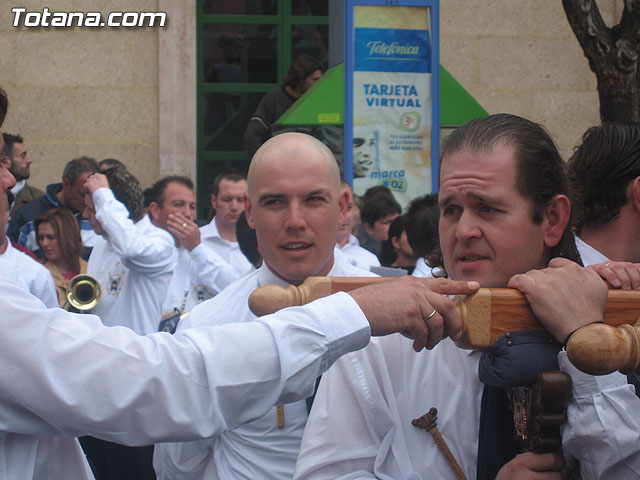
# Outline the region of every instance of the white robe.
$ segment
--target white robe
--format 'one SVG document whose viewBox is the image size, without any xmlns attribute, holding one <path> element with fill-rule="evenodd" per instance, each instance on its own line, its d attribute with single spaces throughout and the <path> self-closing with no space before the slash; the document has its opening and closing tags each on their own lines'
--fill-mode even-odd
<svg viewBox="0 0 640 480">
<path fill-rule="evenodd" d="M 176 262 L 177 253 L 173 237 L 167 232 L 154 226 L 146 215 L 135 224 L 129 219 L 126 207 L 116 199 L 110 189 L 100 188 L 92 194 L 96 209 L 96 217 L 109 236 L 99 239 L 92 251 L 87 266 L 87 273 L 97 278 L 102 290 L 100 302 L 91 311 L 100 317 L 106 326 L 127 326 L 142 335 L 157 331 L 161 316 L 161 309 Z"/>
<path fill-rule="evenodd" d="M 456 478 L 429 434 L 411 425 L 411 420 L 420 417 L 432 407 L 438 408 L 437 426 L 467 478 L 476 478 L 480 410 L 483 386 L 477 375 L 480 353 L 459 349 L 447 338 L 430 351 L 414 352 L 410 341 L 397 334 L 372 340 L 366 348 L 343 357 L 322 378 L 303 438 L 294 480 L 318 479 L 447 480 Z M 596 377 L 584 374 L 572 366 L 564 351 L 558 354 L 559 367 L 571 375 L 573 399 L 568 406 L 568 420 L 563 431 L 563 450 L 569 466 L 574 468 L 580 462 L 574 478 L 608 480 L 624 480 L 640 478 L 640 419 L 636 413 L 640 408 L 640 401 L 624 376 L 618 373 Z"/>
<path fill-rule="evenodd" d="M 225 431 L 214 438 L 196 442 L 161 444 L 156 445 L 154 452 L 154 467 L 159 480 L 209 480 L 213 479 L 230 480 L 245 478 L 288 480 L 292 477 L 307 416 L 307 403 L 303 400 L 284 406 L 284 428 L 279 428 L 277 424 L 277 410 L 275 406 L 263 416 L 236 428 Z M 230 286 L 215 298 L 202 304 L 181 321 L 178 330 L 209 325 L 222 325 L 231 321 L 242 322 L 254 321 L 256 317 L 248 308 L 248 296 L 259 286 L 272 284 L 288 286 L 264 264 L 261 268 Z M 336 261 L 328 276 L 373 276 L 370 272 Z M 344 322 L 351 321 L 347 316 L 341 316 Z M 244 358 L 238 357 L 237 362 L 243 362 Z"/>
</svg>

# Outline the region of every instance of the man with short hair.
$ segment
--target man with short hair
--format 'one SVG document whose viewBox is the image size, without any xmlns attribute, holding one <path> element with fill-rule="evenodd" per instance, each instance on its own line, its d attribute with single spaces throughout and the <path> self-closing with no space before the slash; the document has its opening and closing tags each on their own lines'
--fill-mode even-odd
<svg viewBox="0 0 640 480">
<path fill-rule="evenodd" d="M 248 298 L 252 291 L 262 285 L 274 284 L 283 286 L 300 285 L 308 276 L 371 276 L 371 273 L 335 259 L 333 254 L 338 226 L 345 213 L 348 199 L 347 191 L 341 190 L 338 165 L 328 148 L 314 137 L 300 133 L 285 133 L 268 140 L 257 152 L 249 170 L 249 191 L 245 199 L 245 211 L 249 225 L 255 228 L 259 249 L 263 257 L 262 267 L 230 286 L 215 298 L 199 306 L 184 319 L 177 330 L 208 325 L 219 325 L 232 321 L 252 322 L 257 317 L 248 309 Z M 228 430 L 207 441 L 168 445 L 156 445 L 154 464 L 159 479 L 218 479 L 257 478 L 288 479 L 292 476 L 307 415 L 307 402 L 301 401 L 273 408 L 270 412 L 240 427 Z M 352 320 L 346 315 L 342 321 L 347 324 Z M 300 168 L 306 173 L 303 177 L 299 175 Z"/>
<path fill-rule="evenodd" d="M 66 164 L 62 176 L 62 182 L 47 185 L 46 194 L 26 204 L 12 216 L 7 232 L 9 238 L 40 256 L 40 252 L 35 234 L 34 220 L 51 208 L 67 208 L 78 218 L 86 257 L 97 240 L 97 236 L 87 221 L 81 217 L 84 206 L 84 183 L 89 176 L 98 170 L 97 162 L 92 158 L 84 156 L 72 160 Z"/>
<path fill-rule="evenodd" d="M 193 183 L 189 178 L 180 176 L 166 176 L 151 186 L 151 201 L 149 207 L 149 212 L 154 225 L 167 231 L 174 237 L 178 253 L 178 259 L 163 303 L 160 330 L 173 333 L 180 317 L 190 311 L 197 305 L 216 295 L 229 284 L 242 276 L 214 251 L 201 242 L 200 230 L 195 222 L 196 203 Z"/>
<path fill-rule="evenodd" d="M 153 225 L 148 216 L 143 214 L 142 191 L 138 180 L 126 169 L 115 167 L 101 173 L 96 173 L 88 177 L 85 183 L 85 206 L 83 214 L 100 237 L 89 258 L 87 266 L 87 274 L 94 276 L 100 285 L 102 294 L 99 303 L 91 310 L 108 326 L 122 326 L 127 327 L 142 335 L 157 331 L 161 316 L 162 307 L 176 262 L 177 254 L 173 238 L 169 233 Z M 99 479 L 153 479 L 152 446 L 132 448 L 89 437 L 82 437 L 81 443 Z"/>
<path fill-rule="evenodd" d="M 637 288 L 640 284 L 640 276 L 630 263 L 640 263 L 640 244 L 636 235 L 640 230 L 640 123 L 611 123 L 589 128 L 583 136 L 580 144 L 575 150 L 568 163 L 568 175 L 574 194 L 572 198 L 577 235 L 576 241 L 583 263 L 587 265 L 616 262 L 628 262 L 614 266 L 616 270 L 621 269 L 627 271 L 625 284 L 616 286 Z M 634 284 L 629 285 L 629 278 Z"/>
<path fill-rule="evenodd" d="M 368 189 L 363 199 L 363 205 L 360 212 L 361 224 L 362 228 L 359 235 L 360 245 L 370 251 L 380 258 L 382 242 L 387 240 L 390 226 L 394 219 L 401 214 L 402 209 L 399 203 L 394 199 L 393 195 L 387 187 L 380 186 Z"/>
<path fill-rule="evenodd" d="M 13 246 L 4 232 L 9 218 L 9 211 L 11 202 L 9 201 L 4 212 L 0 212 L 0 276 L 11 279 L 23 286 L 25 290 L 41 300 L 48 308 L 54 308 L 59 306 L 56 290 L 52 277 L 48 270 L 36 260 Z"/>
<path fill-rule="evenodd" d="M 415 268 L 412 275 L 422 277 L 428 277 L 433 276 L 431 264 L 435 263 L 435 259 L 439 253 L 438 249 L 439 241 L 438 236 L 439 210 L 437 194 L 431 193 L 413 199 L 408 205 L 406 213 L 406 234 L 408 242 L 417 258 Z"/>
<path fill-rule="evenodd" d="M 432 352 L 410 355 L 405 339 L 398 335 L 370 343 L 364 350 L 342 357 L 323 378 L 304 434 L 295 479 L 341 478 L 460 478 L 431 437 L 411 423 L 435 406 L 438 413 L 437 427 L 467 479 L 564 479 L 565 458 L 559 453 L 523 453 L 513 458 L 515 444 L 513 434 L 500 445 L 500 422 L 487 414 L 507 398 L 493 383 L 497 376 L 511 386 L 529 386 L 540 371 L 557 369 L 557 364 L 572 377 L 573 389 L 562 446 L 571 478 L 625 479 L 638 478 L 640 470 L 640 421 L 635 417 L 639 401 L 620 373 L 594 378 L 575 369 L 560 346 L 576 328 L 602 319 L 606 297 L 606 285 L 591 271 L 559 256 L 578 259 L 569 225 L 570 210 L 563 162 L 551 138 L 540 126 L 519 117 L 503 114 L 474 120 L 454 131 L 444 142 L 441 155 L 439 200 L 441 210 L 439 233 L 444 265 L 450 279 L 479 281 L 482 287 L 517 287 L 528 299 L 534 313 L 559 343 L 552 346 L 545 334 L 535 341 L 530 332 L 511 332 L 509 338 L 500 339 L 487 353 L 460 350 L 450 340 L 444 340 Z M 496 368 L 504 357 L 514 363 L 513 372 L 501 372 Z M 519 352 L 537 352 L 523 359 Z M 542 361 L 541 370 L 530 367 Z"/>
<path fill-rule="evenodd" d="M 240 214 L 244 209 L 244 196 L 247 191 L 247 182 L 245 177 L 242 173 L 235 171 L 226 171 L 217 175 L 214 180 L 211 198 L 211 204 L 216 214 L 209 224 L 202 226 L 200 230 L 202 242 L 219 255 L 242 275 L 252 272 L 253 267 L 240 250 L 236 237 L 235 224 Z"/>
<path fill-rule="evenodd" d="M 19 135 L 15 135 L 3 133 L 5 153 L 9 160 L 9 170 L 16 180 L 16 185 L 12 190 L 15 199 L 11 208 L 11 212 L 17 212 L 25 204 L 44 195 L 43 191 L 26 183 L 30 175 L 30 167 L 32 160 L 25 148 L 23 138 Z"/>
<path fill-rule="evenodd" d="M 353 192 L 349 183 L 343 180 L 342 187 L 347 193 L 349 198 L 346 212 L 343 220 L 339 226 L 337 241 L 334 253 L 338 258 L 343 257 L 349 263 L 363 269 L 368 270 L 373 266 L 380 266 L 380 262 L 374 254 L 360 246 L 358 239 L 351 233 L 354 213 L 354 205 Z"/>
</svg>

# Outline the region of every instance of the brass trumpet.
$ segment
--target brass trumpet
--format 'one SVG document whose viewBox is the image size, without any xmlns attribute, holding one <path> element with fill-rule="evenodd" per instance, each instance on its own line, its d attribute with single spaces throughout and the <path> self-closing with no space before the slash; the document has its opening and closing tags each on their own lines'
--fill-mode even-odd
<svg viewBox="0 0 640 480">
<path fill-rule="evenodd" d="M 101 288 L 96 278 L 87 274 L 78 274 L 70 280 L 69 287 L 66 294 L 67 300 L 71 306 L 80 311 L 88 311 L 95 307 L 99 302 L 101 295 Z"/>
</svg>

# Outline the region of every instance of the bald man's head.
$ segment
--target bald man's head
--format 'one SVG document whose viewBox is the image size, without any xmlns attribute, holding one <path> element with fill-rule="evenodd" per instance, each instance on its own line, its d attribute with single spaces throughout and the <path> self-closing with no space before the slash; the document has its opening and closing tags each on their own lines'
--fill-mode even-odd
<svg viewBox="0 0 640 480">
<path fill-rule="evenodd" d="M 305 159 L 315 162 L 324 162 L 336 181 L 336 188 L 340 190 L 340 173 L 337 162 L 333 154 L 326 145 L 314 137 L 306 134 L 294 132 L 288 132 L 273 137 L 266 142 L 258 149 L 251 162 L 247 178 L 249 185 L 249 192 L 251 192 L 252 177 L 255 177 L 257 171 L 263 168 L 264 164 L 268 164 L 273 161 L 280 162 L 288 161 L 293 162 L 301 166 L 305 165 Z"/>
<path fill-rule="evenodd" d="M 341 192 L 339 169 L 335 159 L 329 149 L 314 137 L 299 133 L 285 133 L 269 139 L 254 155 L 247 178 L 249 191 L 245 204 L 248 223 L 256 229 L 259 250 L 265 262 L 276 275 L 289 283 L 298 284 L 313 275 L 327 275 L 333 264 L 333 249 L 336 243 L 338 226 L 344 216 L 348 202 L 348 193 Z"/>
</svg>

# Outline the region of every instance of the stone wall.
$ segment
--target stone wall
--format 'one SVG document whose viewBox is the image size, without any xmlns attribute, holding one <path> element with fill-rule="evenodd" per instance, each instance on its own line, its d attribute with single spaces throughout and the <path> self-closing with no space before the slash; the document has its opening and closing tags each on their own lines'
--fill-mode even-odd
<svg viewBox="0 0 640 480">
<path fill-rule="evenodd" d="M 9 94 L 10 108 L 2 131 L 22 135 L 33 162 L 30 184 L 43 188 L 47 183 L 60 181 L 62 170 L 67 161 L 82 155 L 92 156 L 98 160 L 109 157 L 120 159 L 127 164 L 145 188 L 157 179 L 159 174 L 158 147 L 158 28 L 152 28 L 12 28 L 13 14 L 4 1 L 0 14 L 0 84 Z M 51 11 L 109 12 L 114 11 L 158 11 L 158 0 L 137 0 L 133 2 L 122 0 L 30 0 L 27 4 L 28 11 L 41 11 L 45 6 Z"/>
<path fill-rule="evenodd" d="M 565 159 L 588 127 L 599 123 L 599 105 L 595 77 L 569 25 L 560 0 L 440 0 L 441 62 L 489 113 L 507 112 L 527 117 L 546 126 L 556 141 Z M 610 26 L 618 22 L 622 11 L 622 0 L 599 0 L 598 5 L 605 22 Z"/>
</svg>

